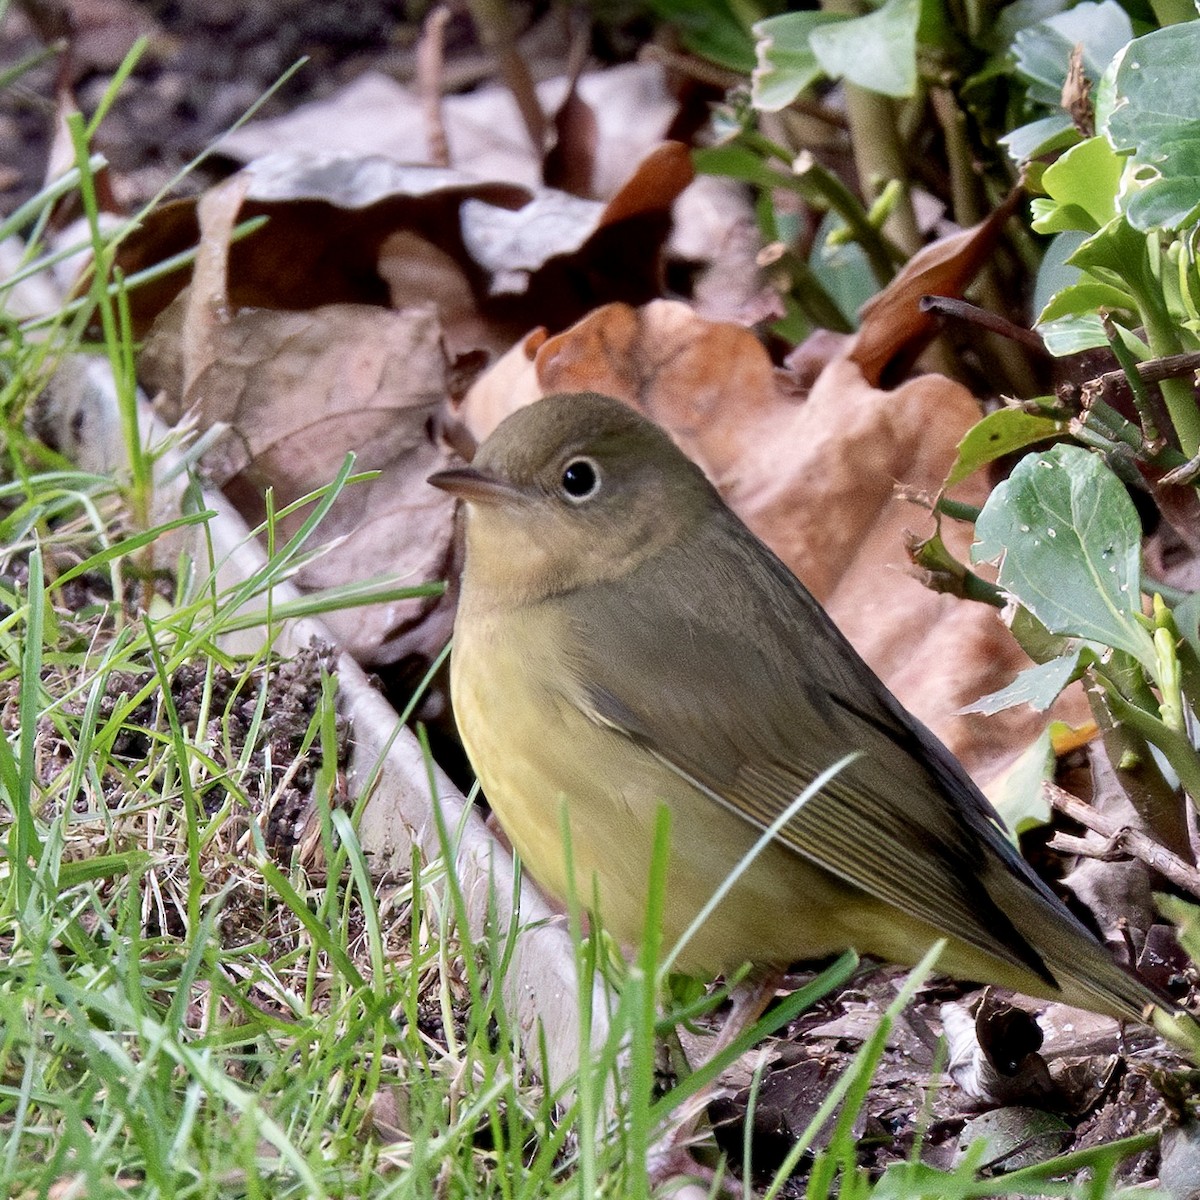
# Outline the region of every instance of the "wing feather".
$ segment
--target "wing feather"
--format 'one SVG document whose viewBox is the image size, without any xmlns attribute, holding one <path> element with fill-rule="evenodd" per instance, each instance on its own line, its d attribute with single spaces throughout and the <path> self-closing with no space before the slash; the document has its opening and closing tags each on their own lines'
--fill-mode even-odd
<svg viewBox="0 0 1200 1200">
<path fill-rule="evenodd" d="M 987 885 L 997 871 L 1017 876 L 1042 903 L 1054 898 L 1002 834 L 994 811 L 950 753 L 896 701 L 784 565 L 731 518 L 714 523 L 696 539 L 653 557 L 619 587 L 591 587 L 586 601 L 571 606 L 580 624 L 574 672 L 595 719 L 620 730 L 696 786 L 761 830 L 775 821 L 816 775 L 853 749 L 861 756 L 799 810 L 780 832 L 780 841 L 805 859 L 918 919 L 1055 983 L 1041 956 L 998 905 Z M 639 612 L 639 598 L 657 597 L 676 580 L 696 578 L 698 565 L 713 583 L 703 602 Z"/>
</svg>

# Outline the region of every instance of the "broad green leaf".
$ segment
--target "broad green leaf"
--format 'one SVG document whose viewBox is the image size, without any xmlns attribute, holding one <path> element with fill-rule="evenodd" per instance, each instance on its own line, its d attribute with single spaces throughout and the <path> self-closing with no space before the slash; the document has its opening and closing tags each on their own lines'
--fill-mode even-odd
<svg viewBox="0 0 1200 1200">
<path fill-rule="evenodd" d="M 1197 14 L 1197 5 L 1194 0 L 1149 0 L 1151 9 L 1159 25 L 1166 26 L 1187 22 L 1195 19 Z"/>
<path fill-rule="evenodd" d="M 976 523 L 977 542 L 972 548 L 972 561 L 999 562 L 999 584 L 1035 615 L 1050 632 L 1066 634 L 1127 651 L 1151 670 L 1156 662 L 1152 639 L 1140 622 L 1140 560 L 1141 526 L 1133 503 L 1122 484 L 1097 455 L 1077 446 L 1063 444 L 1023 458 L 1007 481 L 994 488 Z"/>
<path fill-rule="evenodd" d="M 921 0 L 887 0 L 882 7 L 866 16 L 814 29 L 810 37 L 810 45 L 825 73 L 835 78 L 841 77 L 867 90 L 895 97 L 909 97 L 915 94 L 917 77 L 916 59 L 917 33 L 920 21 Z"/>
<path fill-rule="evenodd" d="M 1066 357 L 1091 349 L 1108 348 L 1109 344 L 1101 319 L 1096 313 L 1086 315 L 1062 317 L 1036 326 L 1037 330 L 1050 354 L 1056 357 Z"/>
<path fill-rule="evenodd" d="M 1200 22 L 1193 21 L 1154 31 L 1129 43 L 1120 57 L 1114 77 L 1114 107 L 1103 130 L 1117 152 L 1134 156 L 1126 174 L 1123 201 L 1131 223 L 1143 231 L 1156 227 L 1177 228 L 1195 221 L 1200 206 L 1200 88 L 1196 85 L 1200 67 Z"/>
<path fill-rule="evenodd" d="M 1029 98 L 1056 110 L 1059 106 L 1073 48 L 1078 44 L 1083 47 L 1083 69 L 1089 80 L 1095 84 L 1112 58 L 1134 35 L 1128 15 L 1115 0 L 1105 0 L 1099 4 L 1086 2 L 1051 17 L 1034 26 L 1021 29 L 1014 36 L 1012 46 L 1017 71 L 1027 80 Z"/>
<path fill-rule="evenodd" d="M 829 239 L 831 232 L 845 228 L 837 214 L 830 212 L 825 215 L 818 229 L 815 247 L 809 258 L 809 265 L 816 279 L 828 292 L 852 326 L 857 328 L 859 323 L 858 314 L 863 305 L 880 289 L 865 253 L 857 242 L 849 241 L 831 244 Z"/>
<path fill-rule="evenodd" d="M 1015 640 L 1034 663 L 1040 664 L 1069 654 L 1079 644 L 1078 640 L 1061 634 L 1053 634 L 1025 607 L 1016 605 L 1006 613 L 1005 619 Z"/>
<path fill-rule="evenodd" d="M 1050 823 L 1052 810 L 1042 785 L 1054 777 L 1056 758 L 1053 743 L 1054 729 L 1062 726 L 1062 722 L 1054 722 L 1044 730 L 1039 736 L 1000 776 L 989 783 L 985 790 L 988 797 L 1013 835 L 1019 836 L 1024 831 Z"/>
<path fill-rule="evenodd" d="M 649 7 L 662 19 L 676 28 L 684 45 L 690 50 L 741 73 L 749 73 L 755 65 L 754 43 L 748 27 L 738 17 L 741 7 L 726 0 L 650 0 Z"/>
<path fill-rule="evenodd" d="M 788 105 L 824 73 L 809 43 L 810 33 L 820 25 L 849 19 L 845 14 L 817 11 L 786 13 L 757 22 L 752 28 L 756 41 L 757 64 L 752 75 L 751 101 L 754 108 L 764 111 L 778 111 Z"/>
<path fill-rule="evenodd" d="M 1070 7 L 1070 0 L 1015 0 L 1000 9 L 996 15 L 994 25 L 989 29 L 982 32 L 976 40 L 984 48 L 992 51 L 1007 52 L 1011 46 L 1016 35 L 1022 29 L 1034 27 Z"/>
<path fill-rule="evenodd" d="M 988 414 L 968 431 L 958 445 L 956 458 L 944 485 L 949 488 L 967 477 L 982 466 L 1004 455 L 1038 442 L 1057 436 L 1066 430 L 1066 422 L 1014 408 L 1004 408 Z"/>
<path fill-rule="evenodd" d="M 1080 136 L 1068 115 L 1062 111 L 1020 126 L 998 139 L 1013 162 L 1019 164 L 1070 145 L 1079 140 Z"/>
<path fill-rule="evenodd" d="M 1127 166 L 1122 181 L 1120 201 L 1131 225 L 1140 230 L 1189 228 L 1195 224 L 1200 212 L 1200 129 L 1194 139 L 1160 143 L 1158 150 L 1161 167 L 1132 160 Z"/>
<path fill-rule="evenodd" d="M 767 165 L 761 156 L 745 146 L 736 143 L 696 149 L 692 153 L 692 164 L 698 172 L 727 177 L 769 188 L 778 188 L 782 173 Z"/>
<path fill-rule="evenodd" d="M 1053 234 L 1071 231 L 1095 232 L 1098 228 L 1085 208 L 1072 204 L 1061 204 L 1047 197 L 1035 197 L 1031 202 L 1031 226 L 1037 232 L 1045 234 Z"/>
<path fill-rule="evenodd" d="M 1043 172 L 1041 186 L 1057 207 L 1068 210 L 1083 210 L 1088 223 L 1054 224 L 1051 212 L 1033 221 L 1033 227 L 1039 232 L 1060 232 L 1072 228 L 1082 228 L 1095 233 L 1118 215 L 1117 196 L 1124 164 L 1103 136 L 1095 136 L 1072 147 Z"/>
<path fill-rule="evenodd" d="M 1172 613 L 1176 626 L 1180 634 L 1190 645 L 1196 654 L 1200 656 L 1200 592 L 1192 594 L 1180 603 L 1172 607 Z"/>
<path fill-rule="evenodd" d="M 1025 669 L 1003 688 L 984 696 L 959 710 L 963 713 L 976 713 L 990 715 L 1027 703 L 1037 711 L 1045 711 L 1069 683 L 1080 677 L 1085 667 L 1095 660 L 1095 655 L 1084 646 L 1078 646 L 1071 653 Z"/>
<path fill-rule="evenodd" d="M 1085 280 L 1060 290 L 1055 294 L 1039 314 L 1036 322 L 1039 326 L 1062 318 L 1097 313 L 1100 309 L 1137 311 L 1134 301 L 1125 291 L 1094 280 Z"/>
<path fill-rule="evenodd" d="M 1145 233 L 1135 230 L 1124 217 L 1118 217 L 1107 224 L 1098 232 L 1087 238 L 1067 260 L 1069 264 L 1091 273 L 1096 279 L 1137 294 L 1144 294 L 1151 288 L 1158 290 L 1158 283 L 1149 267 Z"/>
<path fill-rule="evenodd" d="M 1081 281 L 1083 275 L 1078 268 L 1068 265 L 1067 260 L 1087 236 L 1077 230 L 1056 235 L 1045 250 L 1035 281 L 1032 308 L 1034 312 L 1040 312 L 1058 292 Z"/>
<path fill-rule="evenodd" d="M 1158 910 L 1174 924 L 1181 945 L 1194 963 L 1200 963 L 1200 906 L 1178 898 L 1164 894 L 1156 894 L 1155 899 Z"/>
</svg>

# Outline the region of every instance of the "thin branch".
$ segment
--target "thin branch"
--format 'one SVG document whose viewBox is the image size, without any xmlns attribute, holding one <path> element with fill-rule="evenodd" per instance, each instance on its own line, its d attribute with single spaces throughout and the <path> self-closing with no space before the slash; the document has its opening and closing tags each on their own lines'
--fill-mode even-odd
<svg viewBox="0 0 1200 1200">
<path fill-rule="evenodd" d="M 924 313 L 931 313 L 972 324 L 1014 341 L 1048 358 L 1049 354 L 1041 337 L 1036 333 L 1000 315 L 961 299 L 934 295 L 924 295 L 919 302 L 919 310 Z"/>
<path fill-rule="evenodd" d="M 528 67 L 518 48 L 511 10 L 504 0 L 469 0 L 469 8 L 481 42 L 496 57 L 502 78 L 512 94 L 517 105 L 539 164 L 544 160 L 546 149 L 547 122 Z"/>
<path fill-rule="evenodd" d="M 1103 844 L 1088 843 L 1086 839 L 1071 838 L 1066 835 L 1057 835 L 1052 844 L 1086 856 L 1109 860 L 1121 857 L 1136 858 L 1177 886 L 1200 899 L 1200 871 L 1145 834 L 1099 812 L 1094 808 L 1048 780 L 1042 784 L 1051 806 L 1105 839 Z"/>
<path fill-rule="evenodd" d="M 1192 351 L 1155 358 L 1135 365 L 1137 373 L 1143 382 L 1154 383 L 1174 378 L 1181 378 L 1200 370 L 1200 351 Z M 1095 388 L 1102 392 L 1108 388 L 1125 384 L 1127 380 L 1124 369 L 1117 369 L 1099 375 L 1083 383 L 1085 388 Z"/>
<path fill-rule="evenodd" d="M 417 51 L 417 85 L 425 120 L 429 162 L 436 166 L 449 167 L 451 162 L 443 116 L 442 101 L 444 82 L 444 39 L 445 29 L 451 15 L 448 7 L 440 5 L 431 10 L 425 21 Z"/>
</svg>

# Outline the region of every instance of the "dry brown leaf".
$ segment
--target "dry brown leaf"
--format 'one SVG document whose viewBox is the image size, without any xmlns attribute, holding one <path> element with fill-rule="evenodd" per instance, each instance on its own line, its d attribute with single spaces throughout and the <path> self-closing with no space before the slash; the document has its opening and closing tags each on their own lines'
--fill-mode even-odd
<svg viewBox="0 0 1200 1200">
<path fill-rule="evenodd" d="M 243 172 L 245 198 L 237 218 L 268 217 L 267 224 L 229 249 L 227 294 L 231 306 L 302 310 L 333 303 L 362 303 L 401 308 L 412 301 L 437 303 L 451 354 L 482 348 L 501 352 L 523 331 L 538 323 L 563 328 L 597 304 L 618 299 L 640 304 L 661 292 L 661 251 L 669 232 L 671 207 L 693 176 L 688 149 L 677 142 L 655 147 L 607 205 L 541 187 L 533 193 L 506 183 L 482 183 L 455 171 L 431 167 L 403 167 L 380 158 L 278 154 L 257 161 Z M 122 244 L 118 263 L 127 275 L 195 245 L 199 232 L 194 200 L 170 205 L 149 215 L 139 230 Z M 135 328 L 143 332 L 188 281 L 182 269 L 130 294 Z"/>
<path fill-rule="evenodd" d="M 397 231 L 406 231 L 453 256 L 464 271 L 470 268 L 460 229 L 462 205 L 472 199 L 497 207 L 519 208 L 531 198 L 525 189 L 508 184 L 481 182 L 441 168 L 403 166 L 379 159 L 277 153 L 246 167 L 246 197 L 238 218 L 268 217 L 267 224 L 229 249 L 229 301 L 232 306 L 302 309 L 338 302 L 388 305 L 392 301 L 380 265 L 382 247 Z M 128 275 L 194 246 L 200 233 L 195 200 L 180 200 L 153 210 L 120 248 L 117 265 Z M 130 302 L 136 329 L 142 332 L 188 282 L 189 272 L 184 268 L 131 293 Z"/>
<path fill-rule="evenodd" d="M 582 197 L 594 197 L 593 182 L 600 135 L 600 124 L 594 108 L 580 95 L 579 84 L 588 51 L 588 30 L 580 23 L 573 36 L 567 78 L 567 93 L 553 115 L 554 141 L 543 162 L 542 181 L 547 185 Z"/>
<path fill-rule="evenodd" d="M 938 332 L 938 317 L 920 311 L 919 302 L 923 295 L 960 297 L 990 256 L 1007 220 L 1011 217 L 1023 193 L 1015 188 L 998 208 L 979 224 L 935 241 L 916 252 L 888 285 L 863 306 L 859 330 L 847 355 L 860 366 L 865 380 L 876 385 L 888 375 L 901 377 Z"/>
<path fill-rule="evenodd" d="M 330 97 L 300 107 L 285 116 L 250 122 L 221 140 L 220 151 L 244 163 L 283 149 L 385 156 L 396 162 L 427 162 L 427 127 L 418 93 L 379 73 L 367 72 Z M 653 63 L 636 63 L 583 74 L 578 83 L 578 97 L 594 112 L 597 125 L 590 194 L 602 198 L 613 195 L 628 178 L 630 168 L 668 135 L 680 108 L 669 88 L 665 69 Z M 500 85 L 486 85 L 466 94 L 444 97 L 441 108 L 452 165 L 478 179 L 501 179 L 535 189 L 541 182 L 541 168 L 510 90 Z M 559 110 L 568 96 L 569 76 L 559 76 L 536 85 L 544 112 Z"/>
<path fill-rule="evenodd" d="M 221 421 L 232 429 L 206 464 L 251 525 L 264 518 L 262 491 L 271 486 L 279 509 L 332 479 L 349 450 L 357 454 L 356 470 L 381 472 L 377 479 L 345 489 L 323 524 L 316 539 L 328 548 L 302 567 L 295 581 L 306 591 L 385 574 L 412 585 L 447 577 L 451 558 L 452 504 L 424 482 L 430 473 L 452 464 L 448 455 L 431 443 L 426 428 L 445 396 L 438 380 L 444 371 L 437 314 L 430 308 L 395 313 L 365 306 L 340 305 L 300 313 L 242 310 L 213 330 L 210 361 L 184 400 L 205 428 Z M 324 618 L 344 648 L 366 664 L 392 663 L 413 654 L 429 659 L 446 642 L 451 615 L 444 603 L 412 599 L 330 614 Z M 280 522 L 279 541 L 290 535 L 307 514 L 302 512 Z"/>
<path fill-rule="evenodd" d="M 1104 938 L 1119 956 L 1128 958 L 1130 946 L 1139 948 L 1155 915 L 1151 874 L 1146 864 L 1138 860 L 1110 861 L 1080 857 L 1063 879 L 1063 884 L 1090 913 Z M 1131 828 L 1139 828 L 1141 821 L 1108 755 L 1102 739 L 1096 739 L 1088 747 L 1092 776 L 1091 804 L 1101 815 L 1117 820 Z"/>
<path fill-rule="evenodd" d="M 378 470 L 377 479 L 344 489 L 317 535 L 325 551 L 302 566 L 294 579 L 303 589 L 316 590 L 387 574 L 411 585 L 447 577 L 451 565 L 453 501 L 427 485 L 426 476 L 451 462 L 428 432 L 445 395 L 446 366 L 437 314 L 431 305 L 399 312 L 363 305 L 331 305 L 303 313 L 230 307 L 225 292 L 225 254 L 242 184 L 236 177 L 205 197 L 199 212 L 205 226 L 193 284 L 157 321 L 138 364 L 144 382 L 161 390 L 160 406 L 172 420 L 192 411 L 201 427 L 229 426 L 229 432 L 205 464 L 252 526 L 264 519 L 263 490 L 273 488 L 277 510 L 332 480 L 349 451 L 356 453 L 358 470 Z M 443 599 L 396 601 L 327 615 L 326 622 L 344 647 L 366 664 L 394 663 L 412 655 L 429 659 L 448 638 L 452 610 Z M 280 521 L 277 538 L 286 539 L 308 515 L 303 511 Z"/>
<path fill-rule="evenodd" d="M 529 337 L 474 384 L 456 414 L 478 441 L 508 412 L 539 396 L 562 391 L 595 390 L 614 395 L 656 419 L 708 474 L 734 509 L 803 579 L 870 664 L 913 712 L 934 729 L 980 780 L 994 775 L 1039 733 L 1047 717 L 1021 707 L 987 718 L 957 714 L 962 706 L 1007 682 L 1029 663 L 993 609 L 929 591 L 909 575 L 904 533 L 929 530 L 931 519 L 925 511 L 894 496 L 895 484 L 936 492 L 954 459 L 957 442 L 980 415 L 976 400 L 961 386 L 940 376 L 923 376 L 887 393 L 868 386 L 854 362 L 837 358 L 825 369 L 804 403 L 790 396 L 757 338 L 738 326 L 700 320 L 682 303 L 659 301 L 639 309 L 608 305 L 556 338 Z M 947 524 L 944 533 L 952 551 L 965 558 L 967 528 Z M 985 483 L 971 479 L 954 493 L 965 501 L 982 502 Z"/>
</svg>

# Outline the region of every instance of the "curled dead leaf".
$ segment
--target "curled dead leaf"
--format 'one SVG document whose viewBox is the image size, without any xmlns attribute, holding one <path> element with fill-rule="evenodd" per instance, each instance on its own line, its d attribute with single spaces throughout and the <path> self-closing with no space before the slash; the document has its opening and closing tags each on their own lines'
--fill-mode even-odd
<svg viewBox="0 0 1200 1200">
<path fill-rule="evenodd" d="M 1018 187 L 981 223 L 934 241 L 916 252 L 889 284 L 862 306 L 860 327 L 847 356 L 858 364 L 866 381 L 877 385 L 887 377 L 902 378 L 939 330 L 937 317 L 919 309 L 922 295 L 960 297 L 991 256 L 1006 222 L 1011 218 L 1023 194 Z"/>
</svg>

